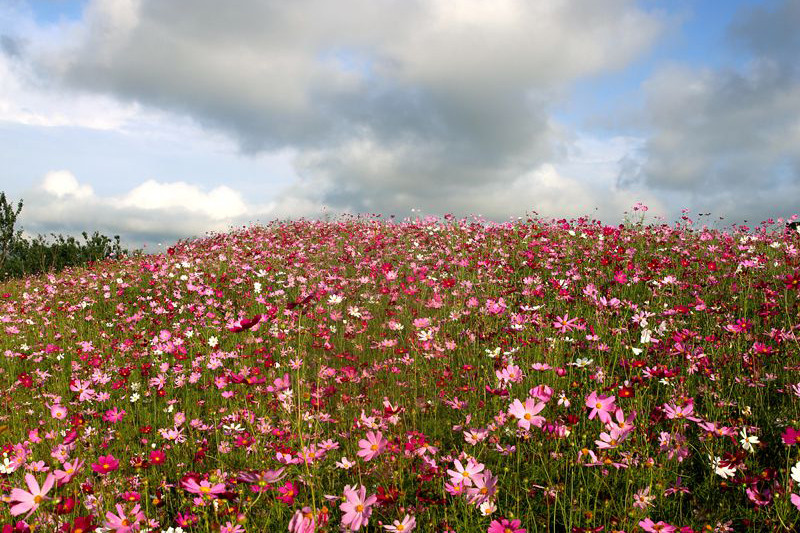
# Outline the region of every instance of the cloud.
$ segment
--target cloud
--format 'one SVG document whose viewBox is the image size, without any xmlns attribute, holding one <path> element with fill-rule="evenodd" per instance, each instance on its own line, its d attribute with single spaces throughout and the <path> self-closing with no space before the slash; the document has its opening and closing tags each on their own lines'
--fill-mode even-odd
<svg viewBox="0 0 800 533">
<path fill-rule="evenodd" d="M 20 223 L 28 234 L 79 234 L 83 231 L 98 231 L 107 235 L 120 235 L 125 246 L 138 247 L 144 244 L 169 243 L 182 239 L 201 236 L 208 232 L 222 232 L 249 220 L 252 208 L 245 203 L 241 193 L 226 186 L 219 186 L 209 190 L 183 182 L 160 182 L 148 180 L 123 194 L 114 196 L 98 196 L 90 186 L 80 183 L 72 173 L 66 170 L 48 172 L 40 183 L 26 194 L 24 207 L 20 217 Z"/>
<path fill-rule="evenodd" d="M 109 97 L 126 105 L 186 116 L 204 127 L 233 137 L 245 153 L 286 149 L 296 152 L 297 183 L 274 200 L 272 213 L 319 212 L 323 204 L 335 210 L 406 211 L 412 205 L 428 205 L 431 211 L 481 210 L 481 198 L 487 190 L 505 190 L 546 163 L 557 163 L 570 138 L 550 115 L 573 81 L 624 68 L 645 52 L 660 32 L 660 19 L 641 10 L 634 0 L 602 0 L 581 4 L 558 1 L 499 0 L 490 3 L 474 0 L 396 1 L 349 0 L 241 1 L 235 10 L 221 11 L 216 0 L 196 0 L 188 14 L 184 3 L 176 0 L 93 0 L 86 9 L 83 21 L 55 46 L 35 48 L 23 57 L 41 78 L 62 89 Z M 535 189 L 525 195 L 535 200 Z"/>
<path fill-rule="evenodd" d="M 131 208 L 149 211 L 156 211 L 167 212 L 175 209 L 184 210 L 201 215 L 215 221 L 234 218 L 246 214 L 247 208 L 240 193 L 226 186 L 219 186 L 206 193 L 197 187 L 184 182 L 160 183 L 154 180 L 148 180 L 123 196 L 118 203 L 122 208 Z"/>
<path fill-rule="evenodd" d="M 770 215 L 791 214 L 799 211 L 795 194 L 800 186 L 800 72 L 796 58 L 800 56 L 800 39 L 794 29 L 800 26 L 800 2 L 786 0 L 769 9 L 763 7 L 749 8 L 739 13 L 728 30 L 728 43 L 744 54 L 744 65 L 716 68 L 694 68 L 677 64 L 664 66 L 645 82 L 647 141 L 639 151 L 632 151 L 626 159 L 619 177 L 620 187 L 636 183 L 673 196 L 687 205 L 728 217 L 760 219 Z"/>
<path fill-rule="evenodd" d="M 94 194 L 93 189 L 88 185 L 80 185 L 75 177 L 71 172 L 64 170 L 48 172 L 42 181 L 41 188 L 46 193 L 59 199 L 66 197 L 72 197 L 80 199 L 91 198 Z"/>
</svg>

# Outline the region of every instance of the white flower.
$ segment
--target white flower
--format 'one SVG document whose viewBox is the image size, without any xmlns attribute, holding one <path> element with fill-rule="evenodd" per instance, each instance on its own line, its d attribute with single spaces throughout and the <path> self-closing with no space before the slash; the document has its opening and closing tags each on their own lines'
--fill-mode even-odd
<svg viewBox="0 0 800 533">
<path fill-rule="evenodd" d="M 129 401 L 132 403 L 134 403 L 140 399 L 140 395 L 137 393 L 135 393 L 130 396 Z"/>
<path fill-rule="evenodd" d="M 433 337 L 433 332 L 429 330 L 422 330 L 417 333 L 417 334 L 419 341 L 423 342 L 430 341 Z"/>
<path fill-rule="evenodd" d="M 262 291 L 262 284 L 259 282 L 255 282 L 253 286 L 254 290 L 254 292 L 258 294 L 259 293 Z"/>
<path fill-rule="evenodd" d="M 340 462 L 336 462 L 335 465 L 338 468 L 348 470 L 355 464 L 346 457 L 343 456 Z"/>
<path fill-rule="evenodd" d="M 484 349 L 488 357 L 493 358 L 493 359 L 499 356 L 501 352 L 501 348 L 498 347 L 493 350 L 488 349 Z"/>
<path fill-rule="evenodd" d="M 343 297 L 339 295 L 333 294 L 328 297 L 328 304 L 331 305 L 335 305 L 340 303 L 343 301 Z"/>
<path fill-rule="evenodd" d="M 791 478 L 797 482 L 800 483 L 800 461 L 798 461 L 791 469 Z"/>
<path fill-rule="evenodd" d="M 3 456 L 4 457 L 2 463 L 0 463 L 0 474 L 7 475 L 13 473 L 17 469 L 18 465 L 17 463 L 13 461 L 4 453 Z"/>
<path fill-rule="evenodd" d="M 736 468 L 729 466 L 721 466 L 721 457 L 712 458 L 710 455 L 709 457 L 712 461 L 712 467 L 717 475 L 724 478 L 724 479 L 728 479 L 734 476 L 736 472 Z"/>
<path fill-rule="evenodd" d="M 488 516 L 495 512 L 497 508 L 494 502 L 487 500 L 480 505 L 479 508 L 483 516 Z"/>
<path fill-rule="evenodd" d="M 587 358 L 578 358 L 573 365 L 579 368 L 583 368 L 593 363 L 593 359 Z"/>
<path fill-rule="evenodd" d="M 759 444 L 760 442 L 757 436 L 751 435 L 747 435 L 746 429 L 744 427 L 740 433 L 741 439 L 740 441 L 743 448 L 750 453 L 754 453 L 753 444 Z"/>
<path fill-rule="evenodd" d="M 217 337 L 213 336 L 211 336 L 208 340 L 208 342 L 209 346 L 213 348 L 217 346 L 219 341 L 218 341 Z"/>
</svg>

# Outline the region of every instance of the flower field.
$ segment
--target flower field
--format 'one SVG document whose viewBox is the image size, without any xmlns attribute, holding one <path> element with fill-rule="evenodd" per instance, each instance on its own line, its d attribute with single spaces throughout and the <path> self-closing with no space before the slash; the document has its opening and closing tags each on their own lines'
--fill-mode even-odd
<svg viewBox="0 0 800 533">
<path fill-rule="evenodd" d="M 394 532 L 785 531 L 800 523 L 800 235 L 777 224 L 712 230 L 690 224 L 609 226 L 593 220 L 522 220 L 504 225 L 449 218 L 397 222 L 354 217 L 332 222 L 278 222 L 177 244 L 162 255 L 136 256 L 0 285 L 0 446 L 1 532 L 142 532 L 387 531 Z"/>
</svg>

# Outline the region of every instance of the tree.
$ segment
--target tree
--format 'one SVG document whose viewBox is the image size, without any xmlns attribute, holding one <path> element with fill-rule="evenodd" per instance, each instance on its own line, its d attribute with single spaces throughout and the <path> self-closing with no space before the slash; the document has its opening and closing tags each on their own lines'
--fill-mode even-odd
<svg viewBox="0 0 800 533">
<path fill-rule="evenodd" d="M 8 202 L 4 192 L 0 192 L 0 273 L 2 273 L 7 258 L 15 239 L 21 235 L 21 231 L 15 234 L 14 230 L 17 218 L 20 213 L 23 206 L 23 201 L 19 200 L 15 210 L 12 203 Z"/>
</svg>

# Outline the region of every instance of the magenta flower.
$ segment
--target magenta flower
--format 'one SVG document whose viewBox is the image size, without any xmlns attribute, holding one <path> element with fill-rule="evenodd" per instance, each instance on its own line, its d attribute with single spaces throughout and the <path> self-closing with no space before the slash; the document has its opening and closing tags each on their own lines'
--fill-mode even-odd
<svg viewBox="0 0 800 533">
<path fill-rule="evenodd" d="M 112 455 L 108 455 L 106 456 L 100 456 L 97 463 L 93 463 L 91 466 L 93 471 L 99 474 L 104 475 L 113 471 L 117 470 L 119 466 L 118 460 Z"/>
<path fill-rule="evenodd" d="M 298 488 L 293 482 L 287 481 L 283 486 L 276 488 L 280 494 L 277 499 L 289 505 L 293 504 L 298 492 Z"/>
<path fill-rule="evenodd" d="M 797 429 L 791 427 L 787 427 L 785 431 L 781 436 L 783 441 L 785 445 L 791 445 L 800 444 L 800 431 L 796 430 Z"/>
<path fill-rule="evenodd" d="M 53 474 L 48 474 L 41 488 L 35 478 L 32 474 L 25 474 L 25 481 L 30 492 L 15 487 L 10 494 L 10 499 L 13 505 L 10 509 L 11 516 L 17 516 L 23 513 L 27 512 L 26 518 L 32 514 L 39 506 L 43 501 L 48 499 L 46 495 L 54 485 L 56 479 Z"/>
<path fill-rule="evenodd" d="M 357 492 L 349 486 L 345 487 L 344 494 L 346 501 L 340 505 L 340 509 L 344 514 L 342 517 L 342 526 L 354 531 L 367 524 L 372 511 L 372 506 L 377 500 L 377 495 L 366 496 L 366 487 L 361 485 Z"/>
<path fill-rule="evenodd" d="M 365 461 L 369 461 L 384 451 L 388 443 L 388 440 L 384 439 L 382 433 L 369 431 L 366 435 L 366 439 L 361 439 L 358 444 L 361 449 L 357 452 L 357 456 L 362 457 Z"/>
<path fill-rule="evenodd" d="M 486 533 L 527 533 L 526 529 L 521 527 L 521 522 L 518 518 L 510 521 L 502 517 L 501 519 L 492 521 Z"/>
<path fill-rule="evenodd" d="M 612 419 L 611 416 L 616 410 L 615 400 L 615 396 L 609 396 L 597 395 L 596 391 L 593 391 L 586 399 L 585 405 L 592 410 L 591 411 L 588 418 L 592 419 L 596 416 L 604 423 L 610 423 Z"/>
<path fill-rule="evenodd" d="M 638 525 L 643 528 L 645 532 L 652 533 L 672 533 L 676 531 L 675 527 L 669 524 L 662 521 L 655 523 L 649 518 L 640 521 Z"/>
</svg>

